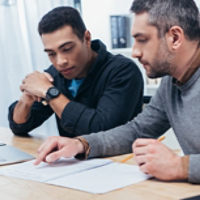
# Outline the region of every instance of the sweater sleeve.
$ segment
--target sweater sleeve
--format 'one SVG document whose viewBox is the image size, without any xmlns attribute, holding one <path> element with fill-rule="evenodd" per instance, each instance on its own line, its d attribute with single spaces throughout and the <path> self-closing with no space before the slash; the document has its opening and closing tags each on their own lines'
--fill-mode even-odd
<svg viewBox="0 0 200 200">
<path fill-rule="evenodd" d="M 190 155 L 189 164 L 189 169 L 188 178 L 189 182 L 194 183 L 198 183 L 199 185 L 200 181 L 200 154 L 192 154 Z"/>
<path fill-rule="evenodd" d="M 87 105 L 82 103 L 78 102 L 72 101 L 66 106 L 62 113 L 61 120 L 62 126 L 68 131 L 78 136 L 95 132 L 102 130 L 107 130 L 125 123 L 141 111 L 142 106 L 143 86 L 143 81 L 141 73 L 137 67 L 133 62 L 129 62 L 119 66 L 121 67 L 116 66 L 112 72 L 108 75 L 106 87 L 101 97 L 95 96 L 87 100 L 87 104 Z M 86 106 L 92 104 L 98 100 L 96 108 L 93 108 Z"/>
<path fill-rule="evenodd" d="M 90 151 L 89 158 L 94 157 L 112 156 L 122 154 L 128 153 L 132 152 L 132 143 L 138 138 L 157 138 L 170 128 L 170 124 L 167 117 L 163 103 L 162 96 L 163 87 L 161 83 L 161 85 L 157 91 L 156 95 L 152 98 L 150 103 L 145 107 L 143 112 L 140 114 L 133 120 L 124 125 L 118 127 L 104 132 L 103 131 L 96 134 L 94 133 L 88 136 L 81 136 L 88 141 L 90 147 Z"/>
</svg>

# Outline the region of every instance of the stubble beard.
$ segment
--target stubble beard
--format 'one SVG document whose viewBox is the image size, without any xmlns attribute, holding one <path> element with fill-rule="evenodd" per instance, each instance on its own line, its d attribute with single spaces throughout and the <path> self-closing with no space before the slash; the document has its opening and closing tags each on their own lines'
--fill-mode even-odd
<svg viewBox="0 0 200 200">
<path fill-rule="evenodd" d="M 162 77 L 167 75 L 171 75 L 174 70 L 175 70 L 176 66 L 174 63 L 174 55 L 169 51 L 167 46 L 166 43 L 165 39 L 161 39 L 157 53 L 154 58 L 152 62 L 151 69 L 148 74 L 147 74 L 149 78 L 157 78 Z"/>
</svg>

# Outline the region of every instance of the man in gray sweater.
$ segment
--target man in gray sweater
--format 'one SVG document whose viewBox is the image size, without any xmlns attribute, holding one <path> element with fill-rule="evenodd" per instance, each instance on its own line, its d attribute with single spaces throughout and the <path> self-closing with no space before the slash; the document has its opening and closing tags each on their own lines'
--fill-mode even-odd
<svg viewBox="0 0 200 200">
<path fill-rule="evenodd" d="M 132 35 L 135 39 L 132 56 L 138 58 L 143 65 L 149 78 L 163 77 L 161 84 L 152 100 L 145 108 L 143 112 L 130 122 L 122 126 L 103 132 L 96 134 L 87 135 L 74 139 L 55 137 L 49 138 L 38 150 L 39 155 L 35 163 L 36 165 L 42 161 L 52 162 L 60 157 L 82 156 L 87 158 L 109 156 L 134 152 L 135 156 L 135 160 L 142 172 L 152 175 L 161 180 L 187 180 L 193 183 L 200 183 L 200 79 L 200 18 L 198 9 L 193 0 L 135 0 L 132 5 L 131 9 L 135 16 L 132 28 Z M 155 139 L 159 137 L 170 128 L 172 127 L 183 150 L 186 156 L 180 157 L 163 144 Z M 55 152 L 50 152 L 55 148 L 59 149 Z"/>
</svg>

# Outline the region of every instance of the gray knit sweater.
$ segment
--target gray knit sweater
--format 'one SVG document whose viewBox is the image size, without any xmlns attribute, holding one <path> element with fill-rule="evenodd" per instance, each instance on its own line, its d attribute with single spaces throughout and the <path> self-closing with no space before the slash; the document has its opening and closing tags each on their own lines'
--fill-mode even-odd
<svg viewBox="0 0 200 200">
<path fill-rule="evenodd" d="M 177 138 L 185 154 L 190 155 L 189 172 L 189 182 L 196 183 L 200 183 L 200 67 L 185 84 L 181 86 L 174 85 L 172 81 L 172 77 L 168 76 L 163 78 L 160 86 L 157 91 L 156 95 L 152 99 L 150 103 L 145 107 L 144 111 L 133 120 L 124 125 L 118 127 L 104 132 L 95 133 L 83 136 L 88 142 L 90 146 L 90 151 L 89 158 L 94 157 L 112 156 L 115 155 L 129 153 L 132 151 L 132 143 L 138 138 L 158 138 L 171 127 L 172 127 Z"/>
</svg>

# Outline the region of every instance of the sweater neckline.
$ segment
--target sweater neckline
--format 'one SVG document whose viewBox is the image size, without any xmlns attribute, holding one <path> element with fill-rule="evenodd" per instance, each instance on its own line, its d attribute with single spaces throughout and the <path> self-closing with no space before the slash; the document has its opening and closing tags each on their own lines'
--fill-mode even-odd
<svg viewBox="0 0 200 200">
<path fill-rule="evenodd" d="M 200 66 L 197 70 L 187 82 L 182 85 L 176 86 L 182 91 L 184 91 L 188 89 L 196 82 L 200 75 Z"/>
</svg>

